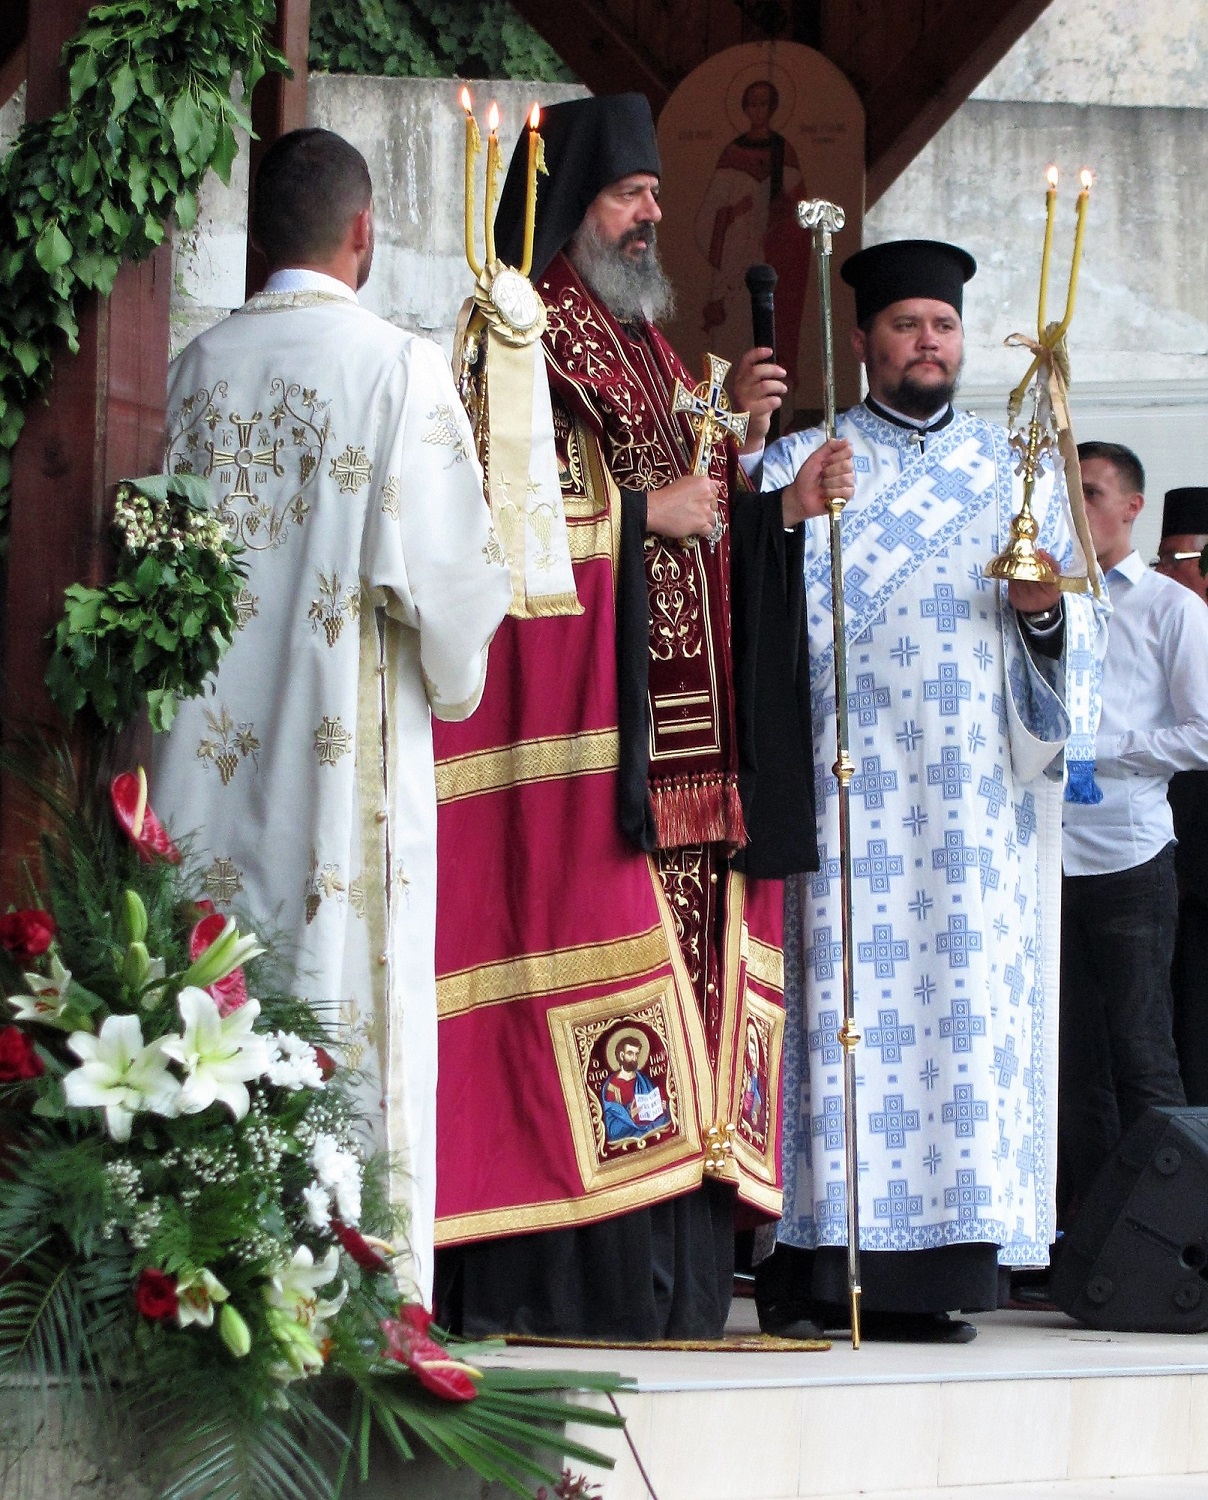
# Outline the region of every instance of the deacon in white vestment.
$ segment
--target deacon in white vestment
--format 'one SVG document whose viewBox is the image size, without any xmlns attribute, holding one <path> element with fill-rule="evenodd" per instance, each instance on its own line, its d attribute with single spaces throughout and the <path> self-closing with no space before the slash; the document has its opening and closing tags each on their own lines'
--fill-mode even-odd
<svg viewBox="0 0 1208 1500">
<path fill-rule="evenodd" d="M 866 1336 L 967 1341 L 972 1325 L 948 1321 L 947 1310 L 996 1306 L 999 1266 L 1045 1264 L 1054 1232 L 1056 997 L 1062 748 L 1070 729 L 1065 676 L 1091 668 L 1069 658 L 1086 609 L 1045 585 L 994 582 L 984 568 L 1006 542 L 1021 490 L 1005 429 L 950 406 L 962 353 L 961 292 L 975 265 L 963 251 L 929 242 L 902 242 L 862 251 L 842 267 L 857 296 L 856 352 L 866 365 L 871 398 L 840 416 L 837 433 L 853 447 L 857 494 L 842 514 L 850 713 L 855 1018 L 863 1039 L 857 1050 L 861 1265 Z M 843 1090 L 841 902 L 828 521 L 806 520 L 806 562 L 820 871 L 789 882 L 786 901 L 785 1205 L 776 1254 L 757 1269 L 761 1322 L 780 1332 L 837 1324 L 847 1297 Z M 1047 473 L 1033 498 L 1043 547 L 1069 572 L 1086 566 L 1066 523 L 1064 482 Z M 791 435 L 767 451 L 762 487 L 783 486 L 824 436 L 817 431 Z"/>
<path fill-rule="evenodd" d="M 288 960 L 287 982 L 335 1021 L 348 1064 L 364 1071 L 367 1104 L 380 1119 L 379 1143 L 398 1155 L 393 1191 L 407 1210 L 410 1263 L 400 1275 L 427 1302 L 432 1272 L 436 1026 L 434 971 L 435 801 L 430 715 L 456 720 L 473 712 L 483 689 L 487 647 L 511 597 L 510 579 L 490 523 L 470 430 L 440 349 L 386 323 L 356 303 L 373 252 L 372 190 L 366 165 L 356 149 L 330 132 L 304 129 L 281 138 L 265 156 L 257 177 L 253 232 L 273 271 L 264 291 L 189 346 L 172 366 L 169 383 L 166 467 L 209 479 L 213 508 L 245 550 L 248 578 L 239 603 L 240 628 L 207 696 L 186 703 L 155 755 L 153 799 L 178 836 L 191 836 L 208 896 L 220 910 L 243 910 Z"/>
</svg>

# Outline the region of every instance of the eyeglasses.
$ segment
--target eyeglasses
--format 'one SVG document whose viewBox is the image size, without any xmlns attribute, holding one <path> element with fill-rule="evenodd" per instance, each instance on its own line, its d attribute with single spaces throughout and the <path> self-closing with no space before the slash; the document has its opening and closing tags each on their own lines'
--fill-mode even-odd
<svg viewBox="0 0 1208 1500">
<path fill-rule="evenodd" d="M 1202 554 L 1200 550 L 1193 550 L 1189 551 L 1177 551 L 1156 557 L 1150 563 L 1151 568 L 1159 569 L 1190 560 L 1201 558 Z"/>
</svg>

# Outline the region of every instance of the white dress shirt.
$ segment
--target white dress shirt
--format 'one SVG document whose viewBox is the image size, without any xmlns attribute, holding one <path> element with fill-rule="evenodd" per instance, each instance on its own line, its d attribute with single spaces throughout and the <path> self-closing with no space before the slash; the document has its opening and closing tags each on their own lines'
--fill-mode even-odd
<svg viewBox="0 0 1208 1500">
<path fill-rule="evenodd" d="M 339 296 L 354 302 L 358 301 L 356 292 L 344 282 L 325 273 L 305 268 L 286 268 L 272 272 L 262 290 L 267 293 L 277 293 L 311 291 L 319 291 Z"/>
<path fill-rule="evenodd" d="M 1067 875 L 1101 874 L 1133 868 L 1153 858 L 1175 835 L 1165 787 L 1174 771 L 1208 767 L 1208 607 L 1188 589 L 1146 567 L 1135 549 L 1107 573 L 1106 582 L 1112 605 L 1102 683 L 1102 713 L 1096 744 L 1095 776 L 1104 798 L 1096 805 L 1063 803 L 1063 869 Z"/>
</svg>

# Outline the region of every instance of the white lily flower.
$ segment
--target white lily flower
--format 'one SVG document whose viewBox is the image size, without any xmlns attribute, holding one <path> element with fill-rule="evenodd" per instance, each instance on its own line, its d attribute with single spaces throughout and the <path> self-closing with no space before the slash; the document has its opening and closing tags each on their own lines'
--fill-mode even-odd
<svg viewBox="0 0 1208 1500">
<path fill-rule="evenodd" d="M 83 1063 L 64 1078 L 64 1091 L 68 1105 L 81 1108 L 98 1107 L 105 1109 L 107 1129 L 115 1142 L 129 1141 L 134 1114 L 147 1110 L 171 1117 L 178 1113 L 182 1085 L 168 1072 L 167 1038 L 160 1038 L 144 1046 L 139 1018 L 135 1015 L 109 1015 L 96 1036 L 82 1030 L 73 1033 L 66 1044 Z"/>
<path fill-rule="evenodd" d="M 218 936 L 196 959 L 182 977 L 184 987 L 203 987 L 216 983 L 247 962 L 268 951 L 254 934 L 240 936 L 235 920 L 229 917 Z"/>
<path fill-rule="evenodd" d="M 289 1263 L 276 1271 L 263 1291 L 269 1305 L 281 1309 L 303 1326 L 317 1330 L 321 1320 L 334 1315 L 342 1306 L 349 1292 L 344 1283 L 334 1298 L 320 1299 L 317 1291 L 333 1279 L 339 1268 L 339 1248 L 332 1245 L 317 1266 L 309 1247 L 302 1246 L 295 1251 Z"/>
<path fill-rule="evenodd" d="M 226 1104 L 236 1121 L 245 1117 L 251 1104 L 246 1083 L 260 1076 L 267 1064 L 268 1051 L 264 1037 L 251 1031 L 259 1012 L 259 1002 L 251 1000 L 224 1018 L 212 996 L 193 985 L 179 991 L 178 1006 L 184 1025 L 184 1035 L 164 1038 L 164 1053 L 185 1068 L 187 1076 L 180 1090 L 179 1111 L 186 1114 L 197 1113 L 216 1101 Z"/>
<path fill-rule="evenodd" d="M 8 1003 L 17 1011 L 17 1020 L 35 1022 L 65 1029 L 74 1023 L 61 1021 L 72 974 L 63 965 L 58 955 L 52 951 L 50 958 L 51 973 L 49 977 L 34 973 L 26 973 L 22 975 L 32 993 L 8 996 Z"/>
<path fill-rule="evenodd" d="M 182 1328 L 194 1324 L 204 1327 L 212 1327 L 214 1320 L 214 1304 L 226 1301 L 229 1295 L 228 1291 L 209 1270 L 203 1268 L 183 1275 L 177 1281 L 178 1321 Z"/>
</svg>

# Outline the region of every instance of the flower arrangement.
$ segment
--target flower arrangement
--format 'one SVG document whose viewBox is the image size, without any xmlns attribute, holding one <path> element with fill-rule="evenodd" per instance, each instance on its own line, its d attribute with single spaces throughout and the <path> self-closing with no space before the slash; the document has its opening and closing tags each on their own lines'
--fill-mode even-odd
<svg viewBox="0 0 1208 1500">
<path fill-rule="evenodd" d="M 153 815 L 141 772 L 115 778 L 107 805 L 89 807 L 61 787 L 46 793 L 59 818 L 42 846 L 47 900 L 0 916 L 0 1112 L 0 1380 L 19 1376 L 39 1394 L 31 1420 L 36 1428 L 53 1397 L 69 1417 L 85 1389 L 99 1406 L 111 1453 L 126 1453 L 163 1500 L 333 1496 L 350 1464 L 367 1474 L 375 1428 L 406 1459 L 415 1440 L 527 1496 L 539 1481 L 564 1487 L 571 1481 L 535 1449 L 607 1463 L 600 1455 L 550 1434 L 568 1415 L 559 1388 L 616 1389 L 618 1378 L 475 1367 L 476 1349 L 450 1347 L 423 1307 L 402 1298 L 391 1265 L 405 1229 L 386 1202 L 384 1161 L 371 1150 L 350 1074 L 333 1059 L 338 1049 L 308 1005 L 272 989 L 270 959 L 258 938 L 191 896 L 188 864 Z M 574 1407 L 574 1419 L 619 1426 L 620 1417 Z M 343 1388 L 347 1427 L 332 1416 L 332 1387 Z M 10 1437 L 19 1450 L 33 1430 Z"/>
<path fill-rule="evenodd" d="M 119 731 L 146 705 L 153 730 L 169 729 L 180 698 L 198 695 L 234 637 L 246 572 L 222 522 L 208 510 L 208 484 L 198 476 L 180 474 L 128 480 L 118 486 L 113 527 L 116 559 L 113 581 L 98 588 L 76 583 L 67 588 L 65 614 L 56 627 L 46 681 L 53 702 L 69 720 L 86 708 L 100 728 Z"/>
</svg>

